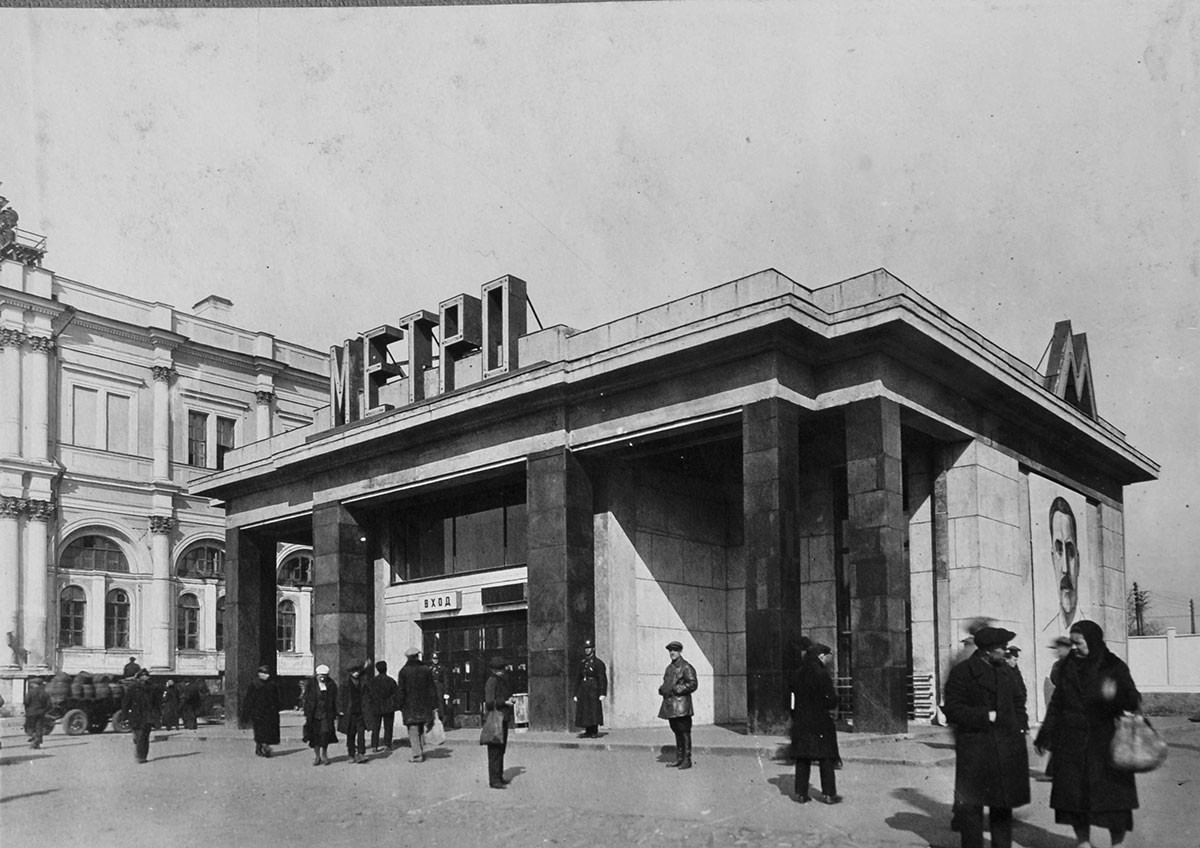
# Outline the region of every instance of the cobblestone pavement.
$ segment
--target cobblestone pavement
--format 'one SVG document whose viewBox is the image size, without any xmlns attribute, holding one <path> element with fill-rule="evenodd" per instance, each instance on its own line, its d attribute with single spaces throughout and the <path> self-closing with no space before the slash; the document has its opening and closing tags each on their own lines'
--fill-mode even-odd
<svg viewBox="0 0 1200 848">
<path fill-rule="evenodd" d="M 20 736 L 6 735 L 0 757 L 0 832 L 5 846 L 208 846 L 225 844 L 250 847 L 399 845 L 510 848 L 533 846 L 763 846 L 802 848 L 852 848 L 959 845 L 948 827 L 953 768 L 848 762 L 837 778 L 846 802 L 837 806 L 794 803 L 791 766 L 762 756 L 703 756 L 688 773 L 665 769 L 663 755 L 636 750 L 573 750 L 544 745 L 525 745 L 515 734 L 506 760 L 511 786 L 503 792 L 486 788 L 484 749 L 461 743 L 437 749 L 424 764 L 410 763 L 406 747 L 375 757 L 365 766 L 346 763 L 342 746 L 332 766 L 313 767 L 308 749 L 286 741 L 269 760 L 253 757 L 253 743 L 235 731 L 219 737 L 181 731 L 157 736 L 147 765 L 134 763 L 130 738 L 110 733 L 75 738 L 52 734 L 41 751 L 32 751 Z M 1169 737 L 1174 747 L 1166 768 L 1138 779 L 1143 803 L 1129 848 L 1197 848 L 1200 844 L 1200 818 L 1194 814 L 1200 777 L 1200 732 L 1183 727 Z M 1049 783 L 1033 782 L 1034 803 L 1018 812 L 1016 843 L 1024 848 L 1072 848 L 1073 842 L 1047 808 Z"/>
</svg>

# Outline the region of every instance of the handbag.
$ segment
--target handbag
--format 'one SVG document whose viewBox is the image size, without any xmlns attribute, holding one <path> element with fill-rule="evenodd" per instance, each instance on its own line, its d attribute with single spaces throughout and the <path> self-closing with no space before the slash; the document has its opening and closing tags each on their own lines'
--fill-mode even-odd
<svg viewBox="0 0 1200 848">
<path fill-rule="evenodd" d="M 1150 724 L 1143 714 L 1123 714 L 1115 720 L 1115 731 L 1110 748 L 1110 761 L 1113 768 L 1122 771 L 1141 773 L 1156 769 L 1167 759 L 1168 745 L 1162 737 Z"/>
<path fill-rule="evenodd" d="M 435 746 L 442 746 L 445 742 L 445 734 L 443 722 L 439 717 L 435 717 L 431 727 L 426 736 L 429 743 Z"/>
<path fill-rule="evenodd" d="M 504 744 L 504 717 L 502 712 L 498 710 L 489 710 L 481 727 L 480 745 Z"/>
</svg>

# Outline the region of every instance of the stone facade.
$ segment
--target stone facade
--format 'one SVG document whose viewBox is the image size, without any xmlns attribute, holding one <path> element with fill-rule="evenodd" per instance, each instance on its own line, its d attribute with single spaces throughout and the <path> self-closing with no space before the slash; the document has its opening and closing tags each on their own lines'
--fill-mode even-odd
<svg viewBox="0 0 1200 848">
<path fill-rule="evenodd" d="M 312 423 L 316 410 L 327 404 L 326 359 L 315 351 L 205 315 L 202 303 L 191 313 L 64 278 L 47 269 L 7 260 L 0 262 L 0 360 L 4 400 L 0 414 L 0 627 L 7 639 L 0 662 L 0 691 L 9 705 L 21 705 L 26 677 L 59 671 L 117 675 L 132 655 L 157 675 L 219 677 L 223 672 L 224 516 L 207 498 L 190 493 L 193 479 L 223 466 L 226 450 Z M 311 674 L 309 634 L 311 589 L 290 574 L 291 565 L 311 560 L 311 548 L 293 545 L 272 550 L 276 566 L 286 567 L 272 605 L 292 627 L 291 649 L 277 658 L 282 674 Z"/>
</svg>

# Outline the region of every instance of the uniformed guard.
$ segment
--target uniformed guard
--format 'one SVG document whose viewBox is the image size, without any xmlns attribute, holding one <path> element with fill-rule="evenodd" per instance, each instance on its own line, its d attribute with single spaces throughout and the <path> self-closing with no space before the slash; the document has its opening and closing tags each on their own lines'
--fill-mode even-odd
<svg viewBox="0 0 1200 848">
<path fill-rule="evenodd" d="M 595 656 L 593 642 L 587 639 L 583 644 L 584 657 L 579 664 L 577 672 L 574 699 L 576 706 L 575 725 L 584 729 L 578 738 L 598 738 L 598 727 L 604 723 L 603 712 L 603 702 L 607 695 L 608 682 L 606 666 L 604 662 Z"/>
</svg>

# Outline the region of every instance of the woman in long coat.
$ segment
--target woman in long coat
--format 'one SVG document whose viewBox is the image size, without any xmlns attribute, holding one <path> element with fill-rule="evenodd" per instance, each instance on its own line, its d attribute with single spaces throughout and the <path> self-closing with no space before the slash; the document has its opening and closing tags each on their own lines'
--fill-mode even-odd
<svg viewBox="0 0 1200 848">
<path fill-rule="evenodd" d="M 179 723 L 180 703 L 180 692 L 173 679 L 167 679 L 162 698 L 161 716 L 162 720 L 162 727 L 166 729 L 176 729 Z"/>
<path fill-rule="evenodd" d="M 303 738 L 314 751 L 314 766 L 331 763 L 327 751 L 328 745 L 337 743 L 336 726 L 338 707 L 338 689 L 336 684 L 329 676 L 330 668 L 322 663 L 315 668 L 315 676 L 306 689 L 302 708 L 305 720 Z"/>
<path fill-rule="evenodd" d="M 798 803 L 808 803 L 812 762 L 817 760 L 822 792 L 817 799 L 828 804 L 838 803 L 841 799 L 836 790 L 835 768 L 839 755 L 835 724 L 830 711 L 837 707 L 837 698 L 833 682 L 827 667 L 833 651 L 823 644 L 814 644 L 808 647 L 800 667 L 789 675 L 789 687 L 792 697 L 791 746 L 796 762 L 795 790 Z"/>
<path fill-rule="evenodd" d="M 243 700 L 241 717 L 243 725 L 249 723 L 253 727 L 256 756 L 271 757 L 270 746 L 280 744 L 280 723 L 279 714 L 281 707 L 277 684 L 270 677 L 269 667 L 263 665 L 258 668 L 257 679 L 251 682 Z"/>
<path fill-rule="evenodd" d="M 1024 734 L 1029 724 L 1023 690 L 1005 659 L 1005 648 L 1015 634 L 1003 628 L 985 627 L 975 633 L 976 652 L 951 670 L 945 688 L 944 712 L 955 731 L 956 766 L 955 781 L 955 811 L 964 846 L 983 844 L 983 807 L 987 807 L 993 845 L 1011 845 L 1012 809 L 1030 803 L 1027 748 Z"/>
<path fill-rule="evenodd" d="M 1059 683 L 1052 696 L 1044 723 L 1034 743 L 1038 753 L 1053 752 L 1054 769 L 1050 800 L 1057 823 L 1071 825 L 1079 845 L 1089 844 L 1091 825 L 1109 829 L 1113 845 L 1120 844 L 1133 825 L 1132 810 L 1139 806 L 1133 773 L 1114 770 L 1109 762 L 1109 751 L 1115 731 L 1115 719 L 1125 711 L 1136 711 L 1141 699 L 1127 665 L 1106 648 L 1101 627 L 1087 620 L 1075 623 L 1069 630 L 1074 654 L 1063 664 Z"/>
</svg>

